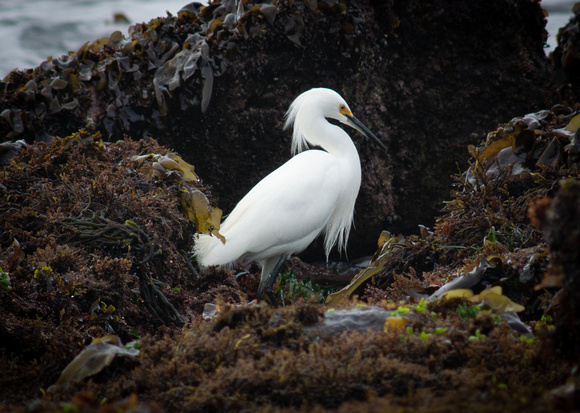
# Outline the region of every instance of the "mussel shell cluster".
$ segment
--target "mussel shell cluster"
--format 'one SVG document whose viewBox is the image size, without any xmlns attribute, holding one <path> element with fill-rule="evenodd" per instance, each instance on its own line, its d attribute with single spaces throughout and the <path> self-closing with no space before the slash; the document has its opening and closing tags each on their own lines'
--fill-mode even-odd
<svg viewBox="0 0 580 413">
<path fill-rule="evenodd" d="M 167 128 L 168 113 L 173 110 L 205 112 L 210 105 L 214 80 L 226 71 L 231 57 L 237 55 L 237 41 L 260 36 L 276 24 L 293 44 L 299 45 L 305 29 L 301 13 L 306 9 L 324 8 L 333 13 L 344 13 L 346 8 L 343 4 L 333 0 L 294 2 L 285 6 L 274 1 L 261 3 L 227 0 L 213 1 L 208 6 L 196 2 L 185 5 L 174 17 L 168 12 L 167 16 L 131 26 L 126 37 L 119 30 L 106 37 L 84 44 L 79 50 L 57 58 L 50 57 L 36 68 L 11 72 L 0 84 L 0 134 L 2 140 L 51 141 L 59 129 L 54 126 L 54 122 L 64 122 L 66 131 L 73 131 L 81 127 L 95 127 L 110 138 L 121 138 L 125 133 L 139 138 L 154 135 L 156 130 Z"/>
</svg>

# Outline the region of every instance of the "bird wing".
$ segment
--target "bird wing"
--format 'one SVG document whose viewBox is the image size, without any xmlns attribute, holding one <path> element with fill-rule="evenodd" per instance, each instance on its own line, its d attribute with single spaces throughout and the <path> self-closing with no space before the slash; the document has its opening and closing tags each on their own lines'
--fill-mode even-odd
<svg viewBox="0 0 580 413">
<path fill-rule="evenodd" d="M 343 189 L 342 168 L 337 158 L 323 151 L 317 150 L 308 150 L 297 155 L 263 179 L 241 200 L 223 223 L 220 231 L 225 237 L 232 250 L 248 261 L 259 260 L 269 256 L 296 253 L 307 247 L 326 225 L 336 206 Z"/>
</svg>

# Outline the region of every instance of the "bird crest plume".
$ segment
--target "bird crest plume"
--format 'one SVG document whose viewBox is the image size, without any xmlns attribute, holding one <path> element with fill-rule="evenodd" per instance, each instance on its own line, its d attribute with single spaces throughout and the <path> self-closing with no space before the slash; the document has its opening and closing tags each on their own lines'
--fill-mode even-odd
<svg viewBox="0 0 580 413">
<path fill-rule="evenodd" d="M 286 114 L 286 119 L 284 129 L 293 128 L 293 135 L 291 147 L 292 154 L 294 155 L 308 149 L 308 143 L 317 144 L 308 140 L 307 135 L 317 136 L 311 129 L 314 122 L 311 122 L 318 116 L 323 115 L 324 111 L 324 107 L 328 105 L 328 98 L 331 96 L 338 100 L 342 100 L 339 94 L 334 91 L 323 88 L 315 88 L 303 93 L 293 101 Z"/>
<path fill-rule="evenodd" d="M 299 113 L 303 108 L 303 104 L 307 97 L 303 94 L 293 101 L 286 114 L 286 119 L 284 129 L 288 129 L 294 126 L 293 130 L 293 134 L 291 147 L 291 151 L 293 155 L 303 151 L 308 148 L 308 144 L 305 136 L 301 130 L 299 123 L 295 125 Z"/>
</svg>

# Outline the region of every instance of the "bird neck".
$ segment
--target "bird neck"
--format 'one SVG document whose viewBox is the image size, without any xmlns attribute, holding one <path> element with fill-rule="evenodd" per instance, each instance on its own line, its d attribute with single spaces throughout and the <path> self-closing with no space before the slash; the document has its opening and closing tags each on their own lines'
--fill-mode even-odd
<svg viewBox="0 0 580 413">
<path fill-rule="evenodd" d="M 296 125 L 300 136 L 295 136 L 294 139 L 299 139 L 307 141 L 310 145 L 318 146 L 330 154 L 340 159 L 345 159 L 360 165 L 360 162 L 357 150 L 352 140 L 344 129 L 325 120 L 320 121 L 320 115 L 314 112 L 308 116 L 304 116 L 304 122 L 300 125 Z M 310 116 L 318 121 L 312 121 L 308 118 Z"/>
<path fill-rule="evenodd" d="M 356 192 L 357 194 L 360 186 L 361 176 L 361 167 L 359 155 L 355 145 L 349 135 L 341 127 L 325 121 L 318 125 L 318 130 L 311 132 L 317 138 L 313 140 L 308 139 L 308 134 L 306 138 L 311 144 L 319 146 L 342 163 L 341 171 L 344 184 L 348 187 L 357 188 Z M 353 200 L 353 207 L 355 197 Z"/>
<path fill-rule="evenodd" d="M 350 167 L 360 170 L 360 161 L 357 149 L 349 135 L 339 126 L 327 122 L 325 128 L 328 132 L 323 136 L 327 137 L 326 142 L 319 144 L 322 148 L 332 155 L 338 158 L 338 159 L 346 161 Z"/>
</svg>

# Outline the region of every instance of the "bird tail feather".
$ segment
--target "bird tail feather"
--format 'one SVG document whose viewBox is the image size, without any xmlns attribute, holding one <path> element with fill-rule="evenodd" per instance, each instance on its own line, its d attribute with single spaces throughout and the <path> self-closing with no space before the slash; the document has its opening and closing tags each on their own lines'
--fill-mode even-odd
<svg viewBox="0 0 580 413">
<path fill-rule="evenodd" d="M 198 234 L 193 249 L 193 253 L 195 256 L 199 265 L 203 267 L 214 266 L 224 266 L 232 263 L 239 257 L 231 251 L 232 249 L 227 247 L 227 243 L 224 245 L 219 238 L 206 234 Z"/>
</svg>

